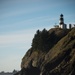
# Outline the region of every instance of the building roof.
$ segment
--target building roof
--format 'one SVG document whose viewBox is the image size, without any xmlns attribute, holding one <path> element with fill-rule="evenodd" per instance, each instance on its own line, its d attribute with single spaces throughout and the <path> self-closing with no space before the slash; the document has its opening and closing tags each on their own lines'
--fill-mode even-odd
<svg viewBox="0 0 75 75">
<path fill-rule="evenodd" d="M 63 17 L 63 14 L 61 14 L 60 17 Z"/>
</svg>

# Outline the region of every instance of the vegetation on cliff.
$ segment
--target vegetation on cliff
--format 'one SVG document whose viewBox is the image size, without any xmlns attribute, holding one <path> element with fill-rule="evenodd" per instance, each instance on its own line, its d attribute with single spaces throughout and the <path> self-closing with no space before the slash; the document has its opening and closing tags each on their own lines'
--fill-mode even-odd
<svg viewBox="0 0 75 75">
<path fill-rule="evenodd" d="M 47 52 L 48 51 L 50 46 L 49 47 L 50 43 L 49 40 L 50 40 L 49 36 L 49 32 L 45 29 L 44 29 L 41 31 L 37 30 L 37 31 L 33 39 L 32 44 L 32 49 L 35 50 L 39 50 Z"/>
<path fill-rule="evenodd" d="M 63 33 L 62 29 L 56 28 L 58 29 L 53 29 L 49 31 L 48 31 L 45 29 L 41 30 L 43 31 L 37 30 L 36 34 L 35 34 L 33 39 L 32 42 L 32 50 L 38 50 L 36 51 L 40 50 L 46 52 L 48 52 L 53 46 L 54 45 L 58 42 L 56 41 L 58 41 L 64 36 L 67 34 L 68 30 L 64 30 L 64 31 Z M 61 33 L 59 37 L 59 33 L 61 32 L 62 32 L 62 36 Z M 56 30 L 60 31 L 60 32 L 56 32 Z"/>
<path fill-rule="evenodd" d="M 27 52 L 23 58 L 22 60 L 21 67 L 22 68 L 20 72 L 21 75 L 75 75 L 75 28 L 71 29 L 72 30 L 66 29 L 66 30 L 58 28 L 52 28 L 54 29 L 50 29 L 48 32 L 46 29 L 41 30 L 43 31 L 38 30 L 35 35 L 32 42 L 32 46 Z"/>
</svg>

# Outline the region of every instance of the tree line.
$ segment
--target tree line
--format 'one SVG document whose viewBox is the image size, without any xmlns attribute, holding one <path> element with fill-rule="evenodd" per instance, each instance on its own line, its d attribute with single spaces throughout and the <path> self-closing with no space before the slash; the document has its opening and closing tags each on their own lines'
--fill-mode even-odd
<svg viewBox="0 0 75 75">
<path fill-rule="evenodd" d="M 35 50 L 48 51 L 50 46 L 49 47 L 50 43 L 49 32 L 45 29 L 41 30 L 43 31 L 37 30 L 36 34 L 35 34 L 33 39 L 32 42 L 32 49 Z"/>
</svg>

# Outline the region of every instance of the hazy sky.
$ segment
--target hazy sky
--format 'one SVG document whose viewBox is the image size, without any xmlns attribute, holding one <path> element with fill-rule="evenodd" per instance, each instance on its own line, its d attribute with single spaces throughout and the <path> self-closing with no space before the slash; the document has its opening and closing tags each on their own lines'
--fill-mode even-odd
<svg viewBox="0 0 75 75">
<path fill-rule="evenodd" d="M 13 71 L 13 69 L 20 70 L 20 66 L 22 58 L 25 54 L 27 50 L 31 47 L 32 39 L 37 29 L 43 30 L 42 29 L 44 28 L 49 29 L 55 25 L 56 24 L 54 23 L 59 24 L 59 17 L 61 13 L 64 14 L 65 22 L 67 24 L 71 23 L 74 24 L 75 22 L 75 0 L 0 0 L 0 71 Z"/>
</svg>

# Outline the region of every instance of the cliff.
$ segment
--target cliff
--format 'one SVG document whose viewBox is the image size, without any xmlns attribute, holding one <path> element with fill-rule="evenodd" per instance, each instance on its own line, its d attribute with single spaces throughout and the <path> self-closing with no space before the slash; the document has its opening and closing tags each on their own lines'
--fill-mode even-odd
<svg viewBox="0 0 75 75">
<path fill-rule="evenodd" d="M 72 30 L 67 29 L 65 30 L 57 28 L 52 28 L 54 29 L 50 29 L 48 32 L 48 37 L 45 38 L 43 37 L 43 38 L 40 36 L 38 36 L 42 38 L 42 39 L 44 38 L 44 39 L 42 44 L 41 41 L 39 41 L 41 39 L 38 39 L 39 42 L 37 42 L 36 46 L 37 47 L 33 48 L 33 47 L 30 48 L 22 59 L 21 68 L 22 68 L 20 72 L 20 75 L 75 75 L 75 28 L 71 29 Z M 41 47 L 37 46 L 38 45 L 41 43 Z M 32 46 L 34 46 L 34 43 L 36 42 L 32 43 Z M 49 39 L 46 39 L 47 38 Z"/>
</svg>

